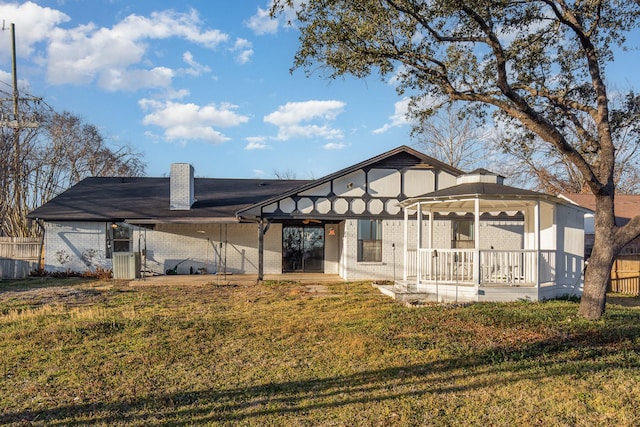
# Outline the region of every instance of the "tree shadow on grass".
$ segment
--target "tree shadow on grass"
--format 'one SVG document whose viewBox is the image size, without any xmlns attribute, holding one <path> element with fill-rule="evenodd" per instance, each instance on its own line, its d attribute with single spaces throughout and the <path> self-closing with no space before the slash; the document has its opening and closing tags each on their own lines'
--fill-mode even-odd
<svg viewBox="0 0 640 427">
<path fill-rule="evenodd" d="M 375 402 L 390 402 L 433 394 L 466 392 L 502 386 L 514 381 L 576 375 L 581 376 L 592 372 L 616 369 L 640 369 L 640 358 L 610 358 L 640 335 L 640 315 L 627 312 L 610 313 L 605 325 L 595 332 L 589 331 L 567 334 L 525 345 L 509 347 L 496 346 L 482 351 L 425 363 L 357 372 L 346 375 L 267 383 L 244 387 L 159 393 L 130 400 L 105 403 L 82 403 L 45 409 L 8 412 L 0 415 L 0 424 L 31 424 L 77 426 L 97 423 L 176 426 L 194 423 L 250 423 L 276 416 L 307 417 L 315 412 Z"/>
</svg>

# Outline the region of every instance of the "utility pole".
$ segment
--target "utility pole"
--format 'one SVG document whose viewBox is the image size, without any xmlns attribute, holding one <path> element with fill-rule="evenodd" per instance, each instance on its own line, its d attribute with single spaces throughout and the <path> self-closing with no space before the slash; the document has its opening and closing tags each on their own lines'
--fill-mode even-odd
<svg viewBox="0 0 640 427">
<path fill-rule="evenodd" d="M 15 23 L 10 24 L 12 56 L 12 81 L 13 91 L 11 99 L 0 99 L 2 103 L 9 101 L 13 103 L 13 115 L 8 114 L 3 107 L 0 119 L 0 126 L 13 129 L 13 172 L 14 208 L 18 218 L 22 218 L 23 214 L 23 201 L 24 197 L 22 183 L 23 185 L 21 161 L 21 154 L 20 131 L 24 128 L 35 128 L 39 127 L 38 116 L 34 113 L 29 115 L 23 114 L 21 117 L 20 110 L 20 102 L 27 102 L 31 101 L 40 102 L 42 98 L 20 98 L 18 86 L 16 52 L 15 31 Z M 6 29 L 3 21 L 3 31 Z"/>
</svg>

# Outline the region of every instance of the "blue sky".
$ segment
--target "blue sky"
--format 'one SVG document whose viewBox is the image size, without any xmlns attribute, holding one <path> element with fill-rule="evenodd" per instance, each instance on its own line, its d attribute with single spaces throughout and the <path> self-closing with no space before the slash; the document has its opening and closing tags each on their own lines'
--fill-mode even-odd
<svg viewBox="0 0 640 427">
<path fill-rule="evenodd" d="M 193 0 L 189 2 L 136 0 L 44 0 L 31 2 L 0 2 L 0 15 L 7 25 L 15 22 L 19 78 L 25 93 L 42 98 L 57 111 L 68 110 L 97 126 L 105 137 L 117 144 L 128 144 L 143 154 L 149 176 L 161 176 L 167 173 L 172 162 L 187 162 L 194 165 L 198 177 L 274 177 L 274 171 L 293 174 L 300 179 L 317 178 L 400 145 L 409 143 L 409 129 L 401 115 L 396 117 L 396 103 L 401 101 L 393 87 L 376 77 L 365 80 L 352 79 L 329 81 L 317 76 L 307 78 L 302 69 L 290 74 L 297 43 L 298 31 L 264 17 L 269 0 Z M 6 30 L 0 38 L 0 82 L 11 83 L 10 35 Z"/>
<path fill-rule="evenodd" d="M 6 24 L 15 23 L 18 60 L 18 76 L 25 93 L 42 98 L 57 111 L 68 110 L 99 128 L 104 136 L 115 144 L 127 144 L 142 153 L 150 176 L 166 175 L 172 162 L 193 163 L 198 177 L 274 178 L 274 171 L 293 174 L 300 179 L 317 178 L 373 156 L 402 144 L 413 145 L 403 113 L 407 103 L 396 94 L 394 87 L 373 76 L 365 80 L 346 79 L 329 81 L 318 75 L 307 78 L 303 70 L 289 72 L 298 43 L 298 32 L 265 16 L 270 0 L 193 0 L 184 2 L 156 0 L 47 0 L 23 2 L 4 2 L 0 0 L 0 16 Z M 610 75 L 623 90 L 636 85 L 633 71 L 640 68 L 638 51 L 627 53 Z M 0 38 L 0 82 L 11 83 L 10 36 L 6 30 Z"/>
</svg>

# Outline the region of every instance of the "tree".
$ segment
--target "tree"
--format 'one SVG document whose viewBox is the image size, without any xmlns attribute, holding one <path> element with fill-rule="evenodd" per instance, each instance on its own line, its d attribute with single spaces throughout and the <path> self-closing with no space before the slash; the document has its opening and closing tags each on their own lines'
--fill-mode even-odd
<svg viewBox="0 0 640 427">
<path fill-rule="evenodd" d="M 516 136 L 510 137 L 498 134 L 495 138 L 496 143 L 513 161 L 502 162 L 498 170 L 512 181 L 531 188 L 551 194 L 568 193 L 581 193 L 590 191 L 577 167 L 550 145 L 536 137 L 534 143 L 523 146 L 511 143 Z M 617 193 L 632 194 L 640 192 L 640 98 L 630 91 L 625 95 L 613 94 L 610 105 L 610 125 L 614 138 L 616 158 L 614 174 L 614 181 Z"/>
<path fill-rule="evenodd" d="M 80 118 L 68 112 L 59 113 L 43 108 L 39 112 L 39 128 L 20 129 L 19 171 L 13 167 L 15 155 L 13 130 L 5 128 L 0 129 L 0 202 L 0 213 L 3 219 L 0 234 L 17 237 L 38 235 L 41 230 L 29 226 L 26 216 L 28 212 L 45 203 L 60 193 L 86 177 L 93 176 L 139 176 L 144 174 L 144 165 L 141 155 L 132 150 L 129 146 L 113 146 L 108 144 L 95 126 L 86 123 Z"/>
<path fill-rule="evenodd" d="M 410 115 L 418 119 L 412 130 L 412 136 L 417 140 L 416 146 L 437 159 L 456 168 L 463 170 L 469 170 L 479 167 L 490 148 L 488 143 L 484 138 L 481 131 L 472 118 L 464 114 L 464 112 L 449 103 L 436 114 L 421 115 L 422 111 L 410 111 Z"/>
<path fill-rule="evenodd" d="M 592 255 L 585 273 L 584 290 L 579 311 L 586 318 L 599 319 L 605 311 L 607 281 L 615 255 L 629 241 L 640 234 L 640 215 L 621 227 L 616 226 L 614 218 L 616 152 L 609 93 L 605 81 L 606 65 L 613 61 L 614 47 L 625 45 L 627 34 L 639 26 L 640 2 L 623 0 L 359 0 L 311 0 L 301 3 L 290 0 L 274 0 L 271 13 L 275 16 L 296 3 L 297 25 L 301 33 L 293 68 L 303 67 L 309 74 L 317 69 L 324 70 L 329 79 L 349 74 L 362 78 L 377 71 L 383 79 L 393 75 L 399 83 L 398 91 L 420 97 L 446 98 L 453 102 L 466 102 L 465 110 L 482 117 L 491 114 L 507 128 L 518 130 L 519 139 L 509 142 L 525 149 L 538 140 L 550 145 L 559 156 L 579 171 L 584 184 L 596 197 L 595 241 Z"/>
</svg>

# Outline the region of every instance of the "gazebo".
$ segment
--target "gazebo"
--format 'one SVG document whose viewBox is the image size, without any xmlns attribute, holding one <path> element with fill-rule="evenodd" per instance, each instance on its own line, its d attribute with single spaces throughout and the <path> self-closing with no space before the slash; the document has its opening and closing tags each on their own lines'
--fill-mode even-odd
<svg viewBox="0 0 640 427">
<path fill-rule="evenodd" d="M 527 300 L 536 301 L 568 295 L 581 295 L 584 247 L 584 216 L 585 210 L 554 196 L 503 185 L 503 177 L 484 170 L 477 170 L 457 178 L 456 185 L 439 190 L 422 197 L 406 199 L 400 203 L 404 211 L 404 243 L 402 279 L 382 290 L 398 299 L 444 301 L 504 301 Z M 499 224 L 506 220 L 511 224 L 507 235 Z M 462 219 L 465 223 L 462 231 L 455 229 Z"/>
</svg>

